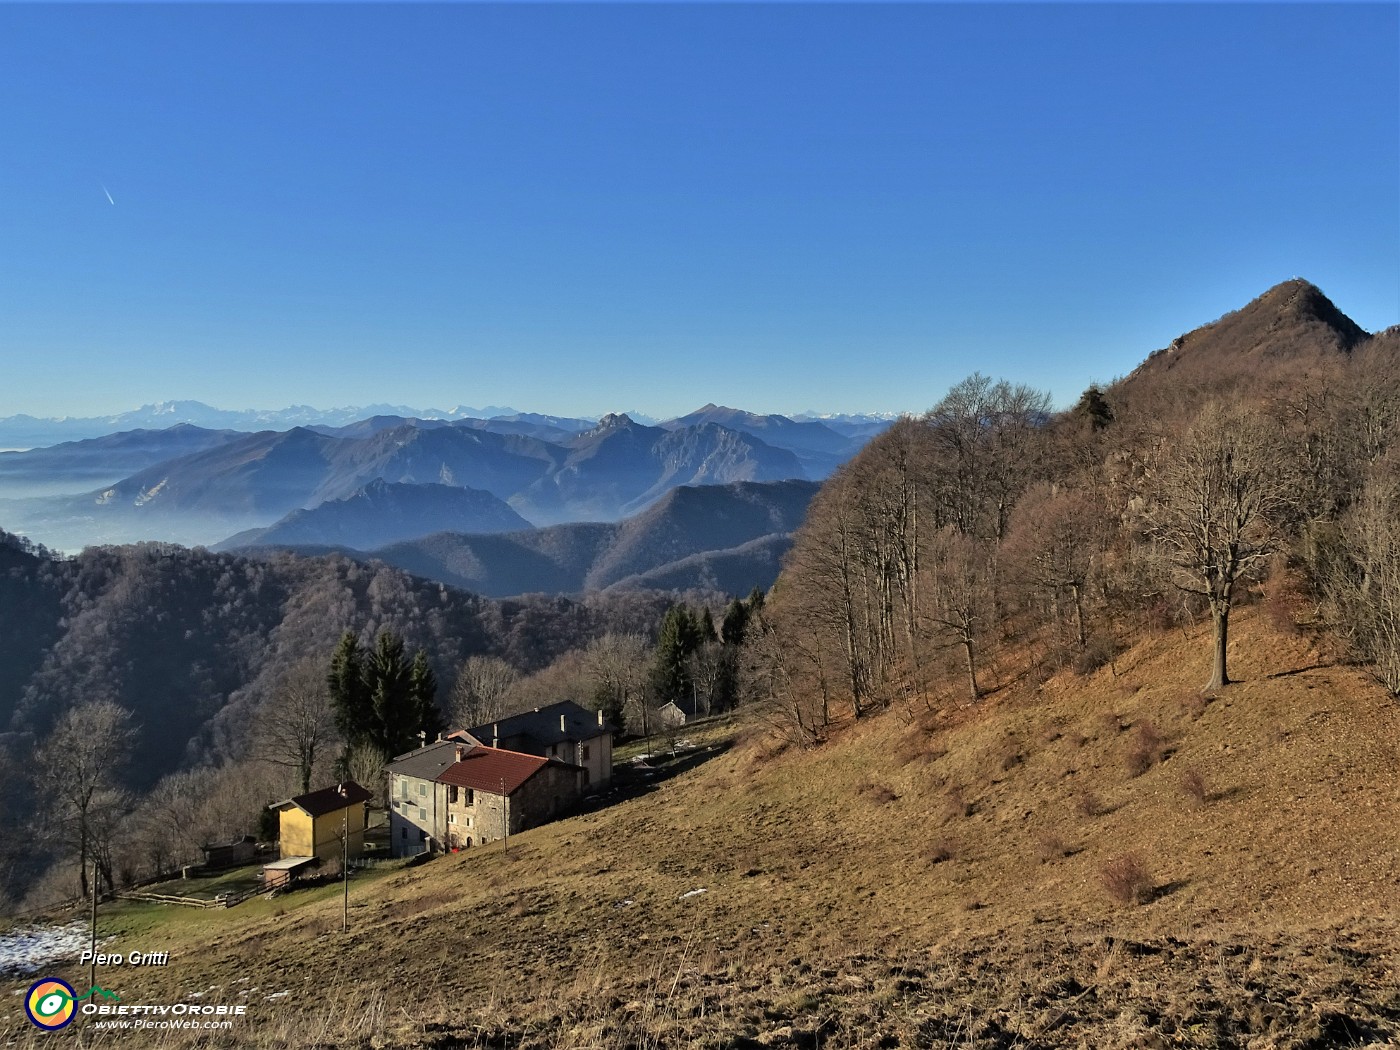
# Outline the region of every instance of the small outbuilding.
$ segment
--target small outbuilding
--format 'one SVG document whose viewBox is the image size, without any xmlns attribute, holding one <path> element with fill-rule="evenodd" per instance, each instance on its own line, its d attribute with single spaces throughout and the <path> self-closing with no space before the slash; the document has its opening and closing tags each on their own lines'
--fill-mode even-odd
<svg viewBox="0 0 1400 1050">
<path fill-rule="evenodd" d="M 272 804 L 269 808 L 279 813 L 280 849 L 282 858 L 314 858 L 320 861 L 339 860 L 347 846 L 342 844 L 342 835 L 348 835 L 348 855 L 352 860 L 362 855 L 366 817 L 366 805 L 373 797 L 373 792 L 352 781 L 345 782 Z"/>
<path fill-rule="evenodd" d="M 210 844 L 200 847 L 205 855 L 204 868 L 211 870 L 221 870 L 252 863 L 256 858 L 257 848 L 255 839 L 251 836 L 245 836 L 239 840 L 220 844 Z"/>
</svg>

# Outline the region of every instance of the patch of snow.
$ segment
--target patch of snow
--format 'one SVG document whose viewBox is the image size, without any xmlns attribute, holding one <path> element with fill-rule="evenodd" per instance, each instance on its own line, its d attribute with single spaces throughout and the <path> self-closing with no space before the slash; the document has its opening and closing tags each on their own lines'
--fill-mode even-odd
<svg viewBox="0 0 1400 1050">
<path fill-rule="evenodd" d="M 144 491 L 135 498 L 134 505 L 138 507 L 142 506 L 156 497 L 168 482 L 168 478 L 164 478 L 150 489 Z"/>
<path fill-rule="evenodd" d="M 53 962 L 69 957 L 75 957 L 90 945 L 90 930 L 87 924 L 76 921 L 62 926 L 37 926 L 20 927 L 0 936 L 0 973 L 25 975 L 34 973 Z"/>
<path fill-rule="evenodd" d="M 697 888 L 682 894 L 678 899 L 684 899 L 703 894 L 708 892 L 707 888 Z"/>
</svg>

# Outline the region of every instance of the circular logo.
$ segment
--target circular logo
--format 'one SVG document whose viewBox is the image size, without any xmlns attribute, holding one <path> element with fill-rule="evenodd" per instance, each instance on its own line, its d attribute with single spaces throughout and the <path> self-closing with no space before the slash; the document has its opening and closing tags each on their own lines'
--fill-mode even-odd
<svg viewBox="0 0 1400 1050">
<path fill-rule="evenodd" d="M 76 992 L 67 982 L 56 978 L 45 978 L 31 986 L 25 1000 L 25 1010 L 29 1020 L 36 1026 L 45 1030 L 58 1030 L 72 1022 L 76 1013 Z"/>
</svg>

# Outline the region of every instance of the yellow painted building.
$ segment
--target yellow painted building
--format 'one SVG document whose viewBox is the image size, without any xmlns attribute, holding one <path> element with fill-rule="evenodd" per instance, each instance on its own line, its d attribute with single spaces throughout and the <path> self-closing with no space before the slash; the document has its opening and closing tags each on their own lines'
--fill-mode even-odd
<svg viewBox="0 0 1400 1050">
<path fill-rule="evenodd" d="M 350 780 L 339 784 L 273 804 L 270 808 L 278 811 L 280 850 L 282 858 L 316 858 L 322 862 L 341 859 L 342 854 L 342 834 L 348 830 L 348 854 L 352 860 L 362 855 L 366 815 L 366 804 L 373 796 L 370 791 Z"/>
</svg>

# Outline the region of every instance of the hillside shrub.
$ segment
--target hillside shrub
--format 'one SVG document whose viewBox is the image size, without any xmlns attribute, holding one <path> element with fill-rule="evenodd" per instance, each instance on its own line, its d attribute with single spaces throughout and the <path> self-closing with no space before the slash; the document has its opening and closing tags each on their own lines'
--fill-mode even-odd
<svg viewBox="0 0 1400 1050">
<path fill-rule="evenodd" d="M 955 838 L 947 836 L 939 836 L 931 842 L 927 857 L 930 864 L 935 865 L 954 859 L 958 853 L 958 844 Z"/>
<path fill-rule="evenodd" d="M 886 785 L 876 783 L 872 781 L 867 781 L 858 787 L 858 792 L 878 805 L 884 805 L 896 801 L 899 797 L 895 791 Z"/>
<path fill-rule="evenodd" d="M 1038 834 L 1035 839 L 1035 845 L 1037 856 L 1043 864 L 1069 855 L 1070 850 L 1062 837 L 1056 832 L 1048 830 Z"/>
<path fill-rule="evenodd" d="M 1123 652 L 1123 648 L 1112 636 L 1102 633 L 1096 633 L 1087 640 L 1085 647 L 1076 654 L 1073 663 L 1074 672 L 1081 676 L 1089 675 L 1110 663 Z"/>
<path fill-rule="evenodd" d="M 974 806 L 966 797 L 961 788 L 953 787 L 945 794 L 945 814 L 950 819 L 961 819 L 971 816 L 974 810 Z"/>
<path fill-rule="evenodd" d="M 1100 870 L 1100 879 L 1106 891 L 1115 902 L 1124 906 L 1144 903 L 1148 900 L 1153 889 L 1153 880 L 1140 856 L 1134 853 L 1127 853 L 1112 858 L 1104 863 Z"/>
<path fill-rule="evenodd" d="M 1149 720 L 1139 725 L 1126 755 L 1126 764 L 1128 775 L 1132 777 L 1140 776 L 1161 759 L 1164 745 L 1164 739 Z"/>
<path fill-rule="evenodd" d="M 1200 770 L 1193 766 L 1187 768 L 1182 772 L 1179 782 L 1180 789 L 1194 806 L 1202 806 L 1209 800 L 1209 793 L 1206 782 Z"/>
</svg>

